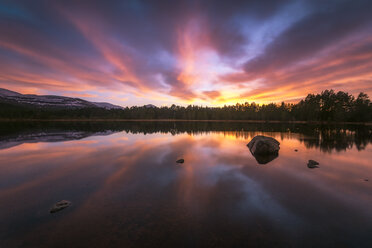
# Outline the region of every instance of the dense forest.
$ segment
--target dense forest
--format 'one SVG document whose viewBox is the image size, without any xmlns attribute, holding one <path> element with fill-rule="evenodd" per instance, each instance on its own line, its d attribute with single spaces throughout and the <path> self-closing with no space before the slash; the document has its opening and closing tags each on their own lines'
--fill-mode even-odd
<svg viewBox="0 0 372 248">
<path fill-rule="evenodd" d="M 336 92 L 332 90 L 326 90 L 319 94 L 309 94 L 307 97 L 296 104 L 285 103 L 277 104 L 272 103 L 266 104 L 246 103 L 220 107 L 206 107 L 191 105 L 186 107 L 173 105 L 169 107 L 150 107 L 146 106 L 138 107 L 127 107 L 123 109 L 118 109 L 108 110 L 100 108 L 69 108 L 49 109 L 15 105 L 7 103 L 0 103 L 0 118 L 7 119 L 81 119 L 170 119 L 193 120 L 253 120 L 276 121 L 324 121 L 347 122 L 365 122 L 372 121 L 372 104 L 367 94 L 361 92 L 357 97 L 342 91 Z"/>
</svg>

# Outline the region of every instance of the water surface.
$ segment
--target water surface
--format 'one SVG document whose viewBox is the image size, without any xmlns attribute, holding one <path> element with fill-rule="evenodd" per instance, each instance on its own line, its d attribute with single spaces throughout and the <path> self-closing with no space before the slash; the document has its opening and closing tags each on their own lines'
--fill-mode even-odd
<svg viewBox="0 0 372 248">
<path fill-rule="evenodd" d="M 212 123 L 129 123 L 2 123 L 0 128 L 0 247 L 372 247 L 372 131 L 370 127 L 360 126 L 326 126 L 274 124 Z M 245 145 L 256 135 L 265 135 L 275 138 L 281 143 L 278 157 L 266 164 L 259 164 Z M 57 202 L 64 199 L 71 201 L 72 206 L 54 214 L 49 214 L 49 209 Z M 320 168 L 310 170 L 306 165 L 309 158 L 318 161 Z M 185 164 L 174 163 L 179 158 L 185 158 Z"/>
</svg>

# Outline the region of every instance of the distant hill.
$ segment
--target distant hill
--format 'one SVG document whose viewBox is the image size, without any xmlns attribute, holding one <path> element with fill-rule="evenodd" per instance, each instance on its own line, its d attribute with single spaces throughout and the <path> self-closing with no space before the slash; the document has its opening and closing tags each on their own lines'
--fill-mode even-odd
<svg viewBox="0 0 372 248">
<path fill-rule="evenodd" d="M 146 104 L 148 105 L 144 105 L 143 107 L 148 108 L 157 108 L 155 105 L 151 104 Z"/>
<path fill-rule="evenodd" d="M 119 106 L 104 102 L 91 102 L 78 98 L 74 98 L 61 96 L 49 95 L 42 95 L 22 94 L 12 91 L 5 89 L 0 88 L 0 103 L 6 103 L 12 105 L 27 107 L 47 108 L 56 109 L 70 109 L 93 108 L 100 108 L 109 110 L 114 109 L 124 109 L 120 106 Z"/>
</svg>

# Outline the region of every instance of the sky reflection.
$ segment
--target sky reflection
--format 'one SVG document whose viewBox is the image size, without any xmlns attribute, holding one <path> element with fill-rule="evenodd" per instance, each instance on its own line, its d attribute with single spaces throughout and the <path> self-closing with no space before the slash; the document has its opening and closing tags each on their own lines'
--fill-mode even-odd
<svg viewBox="0 0 372 248">
<path fill-rule="evenodd" d="M 266 246 L 328 246 L 344 244 L 363 247 L 371 243 L 368 230 L 372 228 L 371 199 L 372 184 L 363 180 L 372 177 L 372 167 L 369 162 L 372 152 L 371 145 L 360 151 L 354 147 L 344 151 L 330 153 L 304 145 L 299 135 L 276 132 L 252 132 L 241 135 L 219 132 L 197 135 L 182 134 L 176 135 L 158 133 L 145 135 L 119 132 L 106 136 L 93 136 L 73 141 L 46 143 L 26 143 L 0 151 L 0 237 L 0 245 L 8 247 L 37 246 L 84 246 L 88 245 L 107 246 L 157 246 L 204 246 L 211 243 L 222 246 L 230 244 L 242 245 L 250 243 Z M 250 139 L 259 134 L 273 136 L 281 143 L 279 157 L 266 165 L 259 165 L 246 146 Z M 72 206 L 55 215 L 49 214 L 49 208 L 56 202 L 65 198 L 73 202 Z M 314 159 L 320 162 L 320 168 L 311 170 L 306 167 L 307 159 Z M 174 162 L 179 158 L 184 158 L 186 163 L 179 165 Z"/>
</svg>

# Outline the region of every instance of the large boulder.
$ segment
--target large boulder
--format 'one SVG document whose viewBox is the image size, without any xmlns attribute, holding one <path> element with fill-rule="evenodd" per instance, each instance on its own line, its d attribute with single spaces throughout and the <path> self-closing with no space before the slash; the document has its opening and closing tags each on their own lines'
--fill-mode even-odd
<svg viewBox="0 0 372 248">
<path fill-rule="evenodd" d="M 252 154 L 257 155 L 264 155 L 269 154 L 278 153 L 280 146 L 279 148 L 280 143 L 275 139 L 271 137 L 261 136 L 255 136 L 247 145 L 252 153 Z"/>
<path fill-rule="evenodd" d="M 250 150 L 250 151 L 255 158 L 256 158 L 257 162 L 261 164 L 265 164 L 273 160 L 277 157 L 278 157 L 278 154 L 280 147 L 279 148 L 280 143 L 275 139 L 270 137 L 262 136 L 255 136 L 247 145 Z"/>
</svg>

